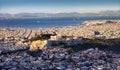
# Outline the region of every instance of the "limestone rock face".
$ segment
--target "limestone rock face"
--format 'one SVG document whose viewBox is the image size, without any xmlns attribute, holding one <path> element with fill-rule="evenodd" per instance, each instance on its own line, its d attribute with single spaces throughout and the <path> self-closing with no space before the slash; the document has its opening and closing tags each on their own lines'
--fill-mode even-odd
<svg viewBox="0 0 120 70">
<path fill-rule="evenodd" d="M 50 40 L 57 40 L 61 39 L 61 36 L 52 36 L 51 35 Z"/>
<path fill-rule="evenodd" d="M 62 36 L 58 35 L 54 36 L 51 36 L 49 40 L 54 41 L 65 41 L 64 37 L 63 39 Z"/>
<path fill-rule="evenodd" d="M 33 51 L 40 49 L 43 49 L 47 44 L 47 40 L 42 40 L 44 41 L 40 40 L 36 40 L 38 41 L 33 41 L 31 45 L 30 44 L 30 49 L 28 50 Z"/>
</svg>

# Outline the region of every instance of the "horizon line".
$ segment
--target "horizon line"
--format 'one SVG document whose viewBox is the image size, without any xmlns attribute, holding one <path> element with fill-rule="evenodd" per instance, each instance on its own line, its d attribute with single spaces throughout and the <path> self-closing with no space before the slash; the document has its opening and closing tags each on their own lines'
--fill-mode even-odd
<svg viewBox="0 0 120 70">
<path fill-rule="evenodd" d="M 0 14 L 19 14 L 23 13 L 23 14 L 27 13 L 25 14 L 29 13 L 33 14 L 38 13 L 39 15 L 39 13 L 43 14 L 41 13 L 46 14 L 54 14 L 67 13 L 76 13 L 83 14 L 87 13 L 85 14 L 90 13 L 96 13 L 96 14 L 101 12 L 110 11 L 120 11 L 120 9 L 116 10 L 105 10 L 94 12 L 75 12 L 77 11 L 69 12 L 16 12 L 18 13 L 14 12 L 0 12 Z"/>
</svg>

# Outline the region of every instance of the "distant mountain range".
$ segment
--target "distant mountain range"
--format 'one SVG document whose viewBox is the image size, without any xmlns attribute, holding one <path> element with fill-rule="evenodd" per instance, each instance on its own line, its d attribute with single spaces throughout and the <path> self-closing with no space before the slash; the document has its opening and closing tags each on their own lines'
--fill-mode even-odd
<svg viewBox="0 0 120 70">
<path fill-rule="evenodd" d="M 53 14 L 49 13 L 23 13 L 15 14 L 11 14 L 5 13 L 7 14 L 0 13 L 0 19 L 13 19 L 14 18 L 15 19 L 24 18 L 22 19 L 27 18 L 56 18 L 69 17 L 99 17 L 103 16 L 110 17 L 120 17 L 120 10 L 116 11 L 109 10 L 107 11 L 102 11 L 98 13 L 79 13 L 75 12 L 69 13 L 57 13 Z"/>
</svg>

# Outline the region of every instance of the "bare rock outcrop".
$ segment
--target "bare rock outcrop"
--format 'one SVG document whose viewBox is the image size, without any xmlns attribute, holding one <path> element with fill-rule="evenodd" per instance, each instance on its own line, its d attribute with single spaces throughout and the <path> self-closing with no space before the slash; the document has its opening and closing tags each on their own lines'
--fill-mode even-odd
<svg viewBox="0 0 120 70">
<path fill-rule="evenodd" d="M 28 50 L 33 51 L 40 49 L 43 49 L 46 45 L 47 44 L 47 40 L 36 40 L 38 41 L 33 41 L 30 46 L 30 49 Z"/>
</svg>

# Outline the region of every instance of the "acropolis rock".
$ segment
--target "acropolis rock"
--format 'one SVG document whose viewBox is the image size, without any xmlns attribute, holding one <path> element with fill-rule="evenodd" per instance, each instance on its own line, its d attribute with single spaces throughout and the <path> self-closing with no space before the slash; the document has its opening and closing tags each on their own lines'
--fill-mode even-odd
<svg viewBox="0 0 120 70">
<path fill-rule="evenodd" d="M 30 49 L 28 50 L 34 51 L 39 49 L 43 49 L 46 45 L 47 44 L 47 40 L 42 40 L 44 41 L 40 40 L 36 40 L 38 41 L 33 41 L 30 46 Z"/>
</svg>

